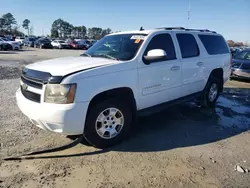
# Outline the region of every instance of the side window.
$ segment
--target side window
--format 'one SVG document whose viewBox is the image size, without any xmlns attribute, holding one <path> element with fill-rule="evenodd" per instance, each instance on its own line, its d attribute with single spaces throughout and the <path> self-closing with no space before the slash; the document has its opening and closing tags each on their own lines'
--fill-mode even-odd
<svg viewBox="0 0 250 188">
<path fill-rule="evenodd" d="M 205 48 L 209 55 L 213 55 L 229 53 L 229 49 L 223 37 L 222 37 L 218 35 L 199 35 L 199 37 L 203 44 Z"/>
<path fill-rule="evenodd" d="M 176 34 L 177 38 L 180 48 L 182 56 L 182 58 L 187 58 L 199 56 L 199 50 L 198 45 L 193 35 L 191 34 Z"/>
<path fill-rule="evenodd" d="M 147 55 L 148 51 L 155 49 L 160 49 L 164 50 L 167 54 L 167 60 L 171 60 L 176 59 L 175 49 L 174 46 L 171 36 L 168 34 L 161 34 L 154 36 L 149 43 L 144 53 L 144 55 Z"/>
</svg>

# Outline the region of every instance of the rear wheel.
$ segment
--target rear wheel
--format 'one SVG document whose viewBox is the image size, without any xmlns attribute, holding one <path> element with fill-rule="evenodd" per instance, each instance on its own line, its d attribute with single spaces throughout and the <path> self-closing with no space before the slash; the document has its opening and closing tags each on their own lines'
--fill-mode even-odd
<svg viewBox="0 0 250 188">
<path fill-rule="evenodd" d="M 132 114 L 130 108 L 124 103 L 117 99 L 109 99 L 107 100 L 93 105 L 89 110 L 85 125 L 84 136 L 89 143 L 98 148 L 105 148 L 117 144 L 121 141 L 128 136 L 131 125 L 132 119 Z"/>
<path fill-rule="evenodd" d="M 204 90 L 203 93 L 201 102 L 202 106 L 209 108 L 214 107 L 217 100 L 220 94 L 221 90 L 221 89 L 223 86 L 222 82 L 218 79 L 214 77 L 210 77 Z"/>
</svg>

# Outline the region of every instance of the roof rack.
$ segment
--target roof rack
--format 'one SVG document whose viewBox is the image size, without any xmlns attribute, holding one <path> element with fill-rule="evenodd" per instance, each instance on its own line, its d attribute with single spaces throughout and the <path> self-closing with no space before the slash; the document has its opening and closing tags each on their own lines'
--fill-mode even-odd
<svg viewBox="0 0 250 188">
<path fill-rule="evenodd" d="M 211 31 L 207 29 L 187 29 L 183 27 L 164 27 L 160 28 L 156 28 L 156 29 L 171 30 L 178 30 L 189 31 L 193 31 L 206 32 L 217 33 L 215 31 Z"/>
</svg>

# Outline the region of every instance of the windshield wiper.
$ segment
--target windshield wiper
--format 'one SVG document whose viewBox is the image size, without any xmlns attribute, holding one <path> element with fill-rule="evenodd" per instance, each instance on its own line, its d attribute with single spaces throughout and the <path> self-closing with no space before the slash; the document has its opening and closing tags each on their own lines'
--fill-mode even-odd
<svg viewBox="0 0 250 188">
<path fill-rule="evenodd" d="M 119 61 L 119 59 L 109 55 L 105 54 L 97 54 L 99 55 L 94 55 L 91 57 L 102 57 L 110 59 Z"/>
<path fill-rule="evenodd" d="M 92 57 L 92 56 L 86 53 L 84 53 L 79 56 L 83 56 Z"/>
</svg>

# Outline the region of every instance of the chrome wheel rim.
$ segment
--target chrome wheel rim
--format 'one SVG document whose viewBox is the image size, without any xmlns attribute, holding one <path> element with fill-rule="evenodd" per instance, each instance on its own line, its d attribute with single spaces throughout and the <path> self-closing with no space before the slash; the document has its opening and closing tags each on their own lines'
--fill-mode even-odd
<svg viewBox="0 0 250 188">
<path fill-rule="evenodd" d="M 218 87 L 216 83 L 213 83 L 210 88 L 208 96 L 210 102 L 212 102 L 216 99 L 218 92 Z"/>
<path fill-rule="evenodd" d="M 95 125 L 96 131 L 101 138 L 106 139 L 110 139 L 116 137 L 121 131 L 123 127 L 124 123 L 124 117 L 122 113 L 119 109 L 115 108 L 107 108 L 98 115 Z"/>
</svg>

